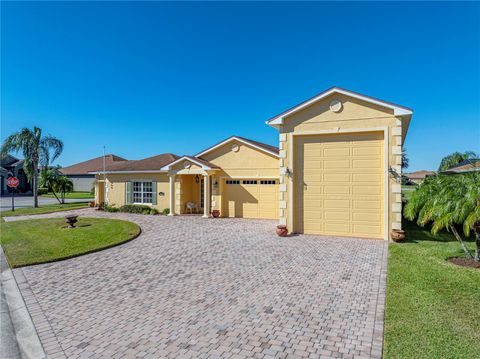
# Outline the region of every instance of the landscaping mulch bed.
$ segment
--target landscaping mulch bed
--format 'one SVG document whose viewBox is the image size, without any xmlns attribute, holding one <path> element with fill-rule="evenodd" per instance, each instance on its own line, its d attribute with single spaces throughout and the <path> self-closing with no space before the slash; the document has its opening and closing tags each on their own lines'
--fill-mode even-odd
<svg viewBox="0 0 480 359">
<path fill-rule="evenodd" d="M 480 262 L 478 262 L 472 259 L 457 257 L 449 257 L 451 258 L 447 258 L 447 261 L 454 264 L 461 266 L 474 268 L 479 269 L 480 269 Z"/>
</svg>

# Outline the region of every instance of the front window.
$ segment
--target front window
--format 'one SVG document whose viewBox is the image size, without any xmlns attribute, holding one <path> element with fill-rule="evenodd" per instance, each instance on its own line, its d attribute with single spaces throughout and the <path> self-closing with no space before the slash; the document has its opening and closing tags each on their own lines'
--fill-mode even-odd
<svg viewBox="0 0 480 359">
<path fill-rule="evenodd" d="M 153 195 L 152 188 L 152 182 L 146 182 L 134 181 L 133 184 L 133 202 L 135 203 L 146 204 L 151 204 L 152 202 Z"/>
</svg>

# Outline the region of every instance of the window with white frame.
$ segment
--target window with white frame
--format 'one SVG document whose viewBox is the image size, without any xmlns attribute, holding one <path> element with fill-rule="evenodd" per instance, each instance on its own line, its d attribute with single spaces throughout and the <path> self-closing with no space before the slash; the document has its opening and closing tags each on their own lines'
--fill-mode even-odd
<svg viewBox="0 0 480 359">
<path fill-rule="evenodd" d="M 152 182 L 144 181 L 134 181 L 133 184 L 133 194 L 133 203 L 147 204 L 151 204 L 152 203 L 153 193 Z"/>
</svg>

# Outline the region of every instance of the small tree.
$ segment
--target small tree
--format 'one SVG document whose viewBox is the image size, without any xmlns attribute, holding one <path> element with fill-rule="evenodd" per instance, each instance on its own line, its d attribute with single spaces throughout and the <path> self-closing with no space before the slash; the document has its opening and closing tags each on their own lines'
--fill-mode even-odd
<svg viewBox="0 0 480 359">
<path fill-rule="evenodd" d="M 468 159 L 473 159 L 478 158 L 478 154 L 472 151 L 467 151 L 463 153 L 459 152 L 450 153 L 452 154 L 446 156 L 442 159 L 438 169 L 438 171 L 444 171 L 449 169 Z"/>
<path fill-rule="evenodd" d="M 480 261 L 480 173 L 459 174 L 459 175 L 428 177 L 425 180 L 413 194 L 409 202 L 405 207 L 404 211 L 405 217 L 411 220 L 417 219 L 417 223 L 421 226 L 428 224 L 432 224 L 431 232 L 436 235 L 440 230 L 445 229 L 449 230 L 459 242 L 467 257 Z M 468 237 L 473 229 L 475 234 L 476 251 L 474 257 L 467 247 L 462 237 L 458 232 L 457 227 L 463 228 L 464 235 Z"/>
<path fill-rule="evenodd" d="M 42 137 L 42 130 L 34 126 L 33 130 L 26 128 L 21 129 L 19 132 L 12 134 L 5 139 L 2 145 L 0 152 L 2 157 L 11 152 L 17 152 L 22 151 L 24 158 L 24 170 L 29 180 L 33 182 L 34 207 L 38 207 L 38 170 L 40 165 L 47 166 L 61 154 L 63 149 L 63 143 L 58 139 L 49 135 Z M 49 153 L 53 150 L 53 154 Z"/>
<path fill-rule="evenodd" d="M 66 193 L 72 192 L 74 188 L 73 182 L 67 177 L 63 175 L 61 175 L 57 177 L 57 178 L 54 186 L 57 192 L 60 193 L 61 197 L 61 203 L 64 204 L 65 202 L 65 197 Z"/>
<path fill-rule="evenodd" d="M 39 181 L 39 185 L 48 189 L 48 191 L 53 193 L 54 197 L 56 198 L 59 203 L 61 203 L 61 202 L 56 193 L 56 185 L 58 178 L 60 174 L 57 169 L 53 168 L 43 168 L 40 174 Z"/>
</svg>

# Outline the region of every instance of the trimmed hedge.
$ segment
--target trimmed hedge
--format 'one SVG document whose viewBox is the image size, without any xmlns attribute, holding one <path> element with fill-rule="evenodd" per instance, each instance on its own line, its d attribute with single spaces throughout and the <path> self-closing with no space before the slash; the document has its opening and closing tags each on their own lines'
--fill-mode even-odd
<svg viewBox="0 0 480 359">
<path fill-rule="evenodd" d="M 136 214 L 157 215 L 159 214 L 159 212 L 156 208 L 152 208 L 144 205 L 137 205 L 131 204 L 129 205 L 124 205 L 118 208 L 114 206 L 110 206 L 106 205 L 104 209 L 105 211 L 114 213 L 117 212 L 132 213 Z"/>
</svg>

